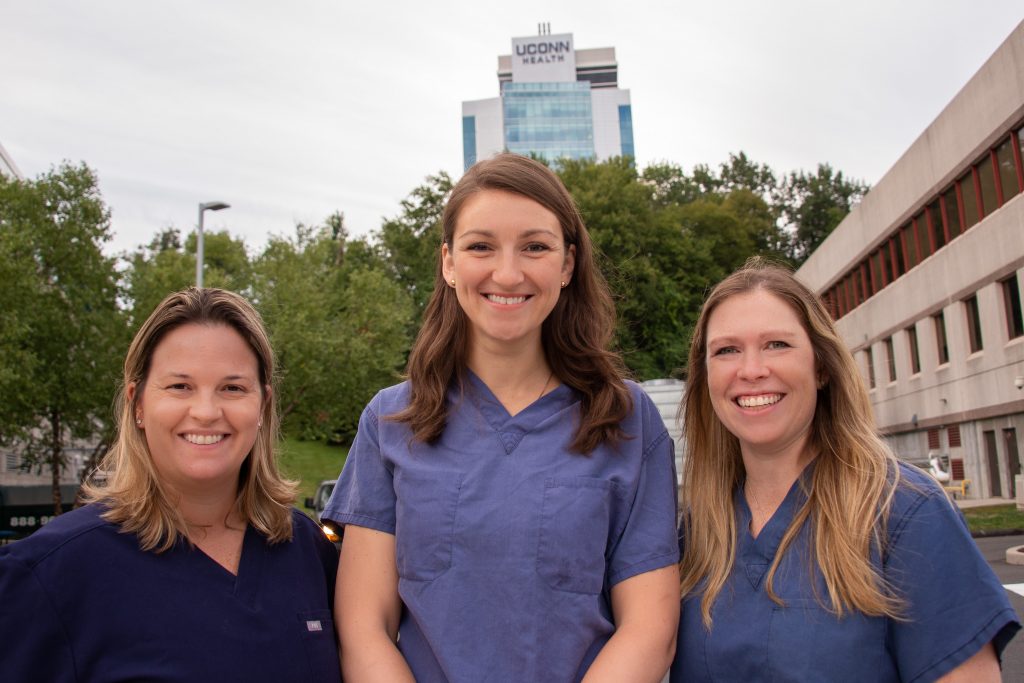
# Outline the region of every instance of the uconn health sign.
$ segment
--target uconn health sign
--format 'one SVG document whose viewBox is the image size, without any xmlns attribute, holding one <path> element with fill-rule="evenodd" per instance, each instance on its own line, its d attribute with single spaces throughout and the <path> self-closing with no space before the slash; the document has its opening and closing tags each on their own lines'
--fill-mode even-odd
<svg viewBox="0 0 1024 683">
<path fill-rule="evenodd" d="M 576 68 L 572 34 L 560 34 L 558 35 L 543 35 L 512 39 L 512 74 L 514 82 L 563 82 L 576 80 Z"/>
</svg>

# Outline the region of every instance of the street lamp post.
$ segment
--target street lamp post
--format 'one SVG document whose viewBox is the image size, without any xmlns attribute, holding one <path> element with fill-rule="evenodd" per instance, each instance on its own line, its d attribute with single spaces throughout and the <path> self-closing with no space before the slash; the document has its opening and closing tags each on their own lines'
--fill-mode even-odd
<svg viewBox="0 0 1024 683">
<path fill-rule="evenodd" d="M 203 285 L 204 253 L 204 233 L 203 226 L 204 214 L 206 210 L 217 211 L 231 207 L 228 203 L 216 201 L 199 204 L 197 239 L 196 266 L 196 286 L 202 289 Z"/>
</svg>

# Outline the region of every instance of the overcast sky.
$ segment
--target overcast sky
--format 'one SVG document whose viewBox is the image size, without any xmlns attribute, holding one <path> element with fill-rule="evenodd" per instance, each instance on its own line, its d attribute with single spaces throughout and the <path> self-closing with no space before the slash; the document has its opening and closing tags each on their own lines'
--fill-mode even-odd
<svg viewBox="0 0 1024 683">
<path fill-rule="evenodd" d="M 340 209 L 351 232 L 364 235 L 398 212 L 400 201 L 428 175 L 445 169 L 456 178 L 462 173 L 461 101 L 497 96 L 497 55 L 509 53 L 511 37 L 536 35 L 538 22 L 550 22 L 552 33 L 573 33 L 576 48 L 616 47 L 620 87 L 631 90 L 635 145 L 639 166 L 665 159 L 689 169 L 698 162 L 716 165 L 738 150 L 782 173 L 828 162 L 851 176 L 875 183 L 1024 17 L 1022 0 L 721 0 L 717 2 L 552 0 L 394 2 L 223 0 L 0 0 L 0 141 L 25 176 L 35 177 L 63 160 L 84 161 L 98 173 L 102 193 L 112 212 L 113 252 L 133 249 L 167 226 L 194 230 L 198 202 L 221 200 L 233 208 L 206 215 L 206 229 L 226 229 L 257 250 L 269 234 L 289 234 L 296 222 L 316 223 Z"/>
</svg>

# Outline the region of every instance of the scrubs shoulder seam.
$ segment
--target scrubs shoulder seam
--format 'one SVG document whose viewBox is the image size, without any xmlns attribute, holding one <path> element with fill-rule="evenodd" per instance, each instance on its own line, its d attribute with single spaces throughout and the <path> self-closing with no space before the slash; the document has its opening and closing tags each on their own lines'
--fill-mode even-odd
<svg viewBox="0 0 1024 683">
<path fill-rule="evenodd" d="M 644 573 L 677 564 L 679 560 L 678 551 L 659 555 L 623 568 L 609 575 L 609 588 L 625 580 Z"/>
<path fill-rule="evenodd" d="M 651 453 L 668 437 L 668 431 L 663 427 L 661 432 L 645 449 L 642 455 L 642 459 L 646 460 Z"/>
<path fill-rule="evenodd" d="M 70 646 L 72 641 L 63 620 L 60 618 L 60 614 L 53 602 L 53 598 L 51 593 L 36 574 L 34 566 L 30 566 L 18 557 L 9 557 L 6 559 L 16 562 L 26 573 L 28 577 L 37 587 L 42 594 L 45 600 L 48 609 L 51 613 L 54 621 L 58 626 L 64 638 L 71 662 L 74 669 L 72 672 L 73 680 L 78 680 L 77 664 L 73 648 Z"/>
</svg>

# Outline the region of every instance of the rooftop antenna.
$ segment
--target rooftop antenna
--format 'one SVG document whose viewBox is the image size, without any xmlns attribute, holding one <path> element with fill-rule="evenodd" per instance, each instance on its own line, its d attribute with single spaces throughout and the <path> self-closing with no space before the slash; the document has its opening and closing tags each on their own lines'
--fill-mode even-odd
<svg viewBox="0 0 1024 683">
<path fill-rule="evenodd" d="M 539 22 L 538 25 L 538 35 L 550 35 L 551 30 L 550 27 L 550 22 Z"/>
</svg>

